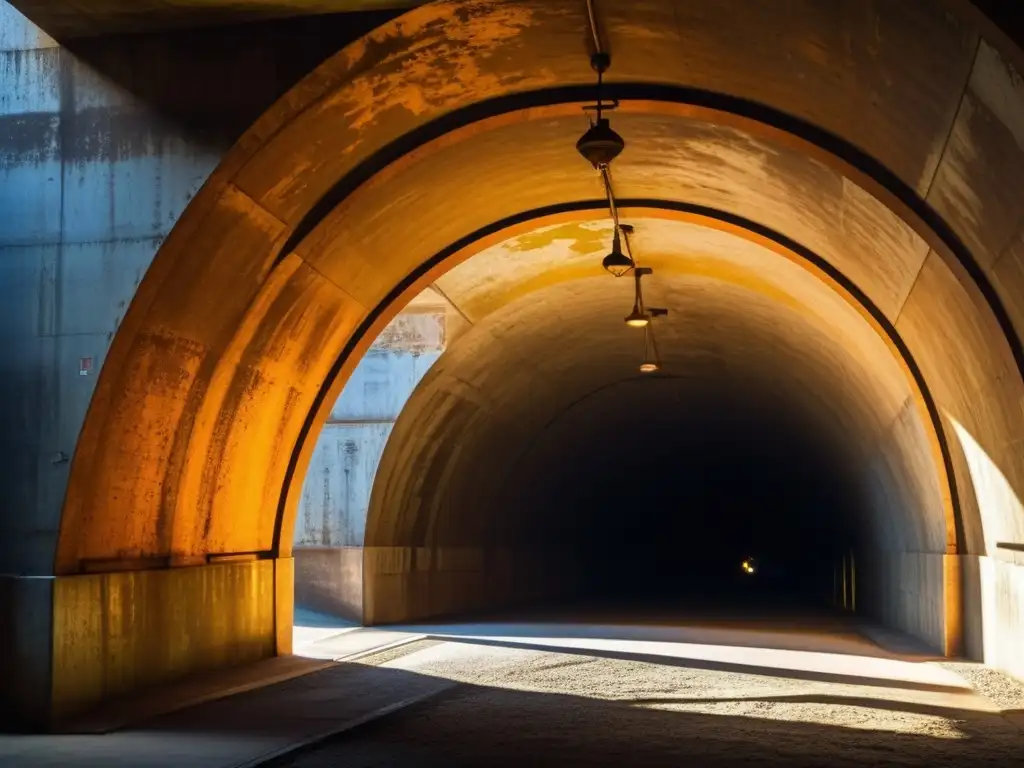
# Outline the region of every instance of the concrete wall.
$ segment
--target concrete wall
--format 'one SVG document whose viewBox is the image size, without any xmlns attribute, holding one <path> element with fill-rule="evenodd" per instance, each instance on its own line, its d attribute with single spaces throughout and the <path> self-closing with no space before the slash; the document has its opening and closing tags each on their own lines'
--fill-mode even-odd
<svg viewBox="0 0 1024 768">
<path fill-rule="evenodd" d="M 55 686 L 52 719 L 58 722 L 98 701 L 210 669 L 248 663 L 274 655 L 277 649 L 275 629 L 279 620 L 278 587 L 290 588 L 290 575 L 275 572 L 290 565 L 288 560 L 266 560 L 220 564 L 197 568 L 99 574 L 56 581 L 53 660 Z M 291 595 L 283 595 L 286 605 Z"/>
<path fill-rule="evenodd" d="M 109 345 L 157 249 L 228 148 L 283 93 L 325 58 L 393 13 L 263 24 L 184 35 L 167 34 L 81 41 L 63 47 L 0 0 L 0 341 L 4 349 L 0 366 L 0 488 L 0 645 L 7 684 L 0 693 L 3 720 L 37 725 L 45 718 L 51 696 L 81 703 L 119 690 L 117 682 L 88 683 L 75 692 L 49 689 L 52 636 L 51 606 L 70 590 L 52 578 L 55 544 L 71 458 Z M 188 639 L 181 642 L 194 656 L 171 664 L 179 671 L 224 663 L 220 649 L 231 646 L 230 612 L 201 613 L 213 605 L 201 596 L 214 582 L 182 576 L 173 580 L 182 605 L 195 598 Z M 272 620 L 253 646 L 252 622 L 236 624 L 237 641 L 273 654 L 275 639 Z M 100 635 L 70 634 L 80 659 L 98 652 Z M 147 636 L 157 649 L 174 643 Z"/>
<path fill-rule="evenodd" d="M 965 588 L 965 635 L 967 655 L 1008 671 L 1024 680 L 1024 613 L 1024 551 L 1018 548 L 996 547 L 991 555 L 982 557 L 963 557 L 963 576 Z"/>
<path fill-rule="evenodd" d="M 152 258 L 184 209 L 227 150 L 250 124 L 311 68 L 388 15 L 368 14 L 337 20 L 326 18 L 292 27 L 290 22 L 192 34 L 75 42 L 72 49 L 60 45 L 0 0 L 0 336 L 4 343 L 0 397 L 0 438 L 7 460 L 0 464 L 0 482 L 5 489 L 4 512 L 0 517 L 0 573 L 50 574 L 54 542 L 70 459 L 107 349 Z"/>
<path fill-rule="evenodd" d="M 198 145 L 173 124 L 39 31 L 0 1 L 0 221 L 0 332 L 4 346 L 0 427 L 6 459 L 0 469 L 5 508 L 0 520 L 0 573 L 51 574 L 54 542 L 71 455 L 109 342 L 152 257 L 183 208 L 219 160 L 219 151 Z"/>
<path fill-rule="evenodd" d="M 365 549 L 365 572 L 373 587 L 365 593 L 364 620 L 367 625 L 397 623 L 495 610 L 548 599 L 572 596 L 578 587 L 580 571 L 571 552 L 547 550 L 543 548 L 421 547 L 390 547 L 374 546 Z"/>
<path fill-rule="evenodd" d="M 381 335 L 358 365 L 334 407 L 316 446 L 304 484 L 295 530 L 296 601 L 299 605 L 363 621 L 363 546 L 367 511 L 379 461 L 396 419 L 419 381 L 443 351 L 446 341 L 446 307 L 440 304 L 431 310 L 419 306 L 398 316 Z"/>
</svg>

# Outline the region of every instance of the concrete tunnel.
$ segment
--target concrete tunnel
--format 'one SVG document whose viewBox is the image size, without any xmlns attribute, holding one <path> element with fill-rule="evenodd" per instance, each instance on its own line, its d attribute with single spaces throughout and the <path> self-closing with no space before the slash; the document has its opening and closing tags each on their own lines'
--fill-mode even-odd
<svg viewBox="0 0 1024 768">
<path fill-rule="evenodd" d="M 836 560 L 855 552 L 858 608 L 950 655 L 963 654 L 1024 675 L 1020 543 L 1024 541 L 1021 323 L 1024 313 L 1018 194 L 1024 161 L 1022 53 L 968 3 L 792 3 L 785 19 L 766 4 L 658 0 L 598 2 L 594 36 L 584 2 L 451 0 L 414 8 L 334 54 L 263 115 L 222 159 L 159 249 L 110 344 L 77 443 L 55 541 L 50 593 L 18 580 L 18 610 L 44 605 L 50 619 L 46 717 L 57 721 L 109 698 L 215 668 L 290 652 L 298 497 L 320 428 L 362 355 L 404 305 L 429 287 L 444 295 L 467 325 L 417 388 L 397 420 L 378 472 L 364 533 L 359 613 L 368 624 L 399 622 L 587 594 L 692 599 L 732 579 L 743 556 L 787 564 L 791 578 L 779 592 L 828 591 Z M 596 92 L 590 57 L 597 43 L 613 52 L 605 96 L 619 100 L 611 122 L 627 143 L 610 171 L 615 199 L 637 261 L 655 271 L 643 280 L 646 303 L 670 310 L 652 321 L 663 368 L 642 376 L 643 335 L 622 322 L 633 301 L 632 284 L 600 269 L 613 235 L 603 182 L 574 149 Z"/>
<path fill-rule="evenodd" d="M 945 534 L 942 494 L 921 412 L 916 411 L 913 384 L 866 318 L 810 264 L 704 223 L 641 216 L 633 217 L 635 257 L 654 268 L 644 299 L 670 313 L 653 321 L 663 369 L 641 374 L 645 333 L 622 322 L 633 301 L 633 279 L 615 280 L 599 268 L 613 231 L 609 219 L 549 226 L 494 246 L 440 278 L 437 285 L 473 326 L 459 335 L 422 381 L 398 417 L 376 477 L 365 537 L 366 605 L 356 606 L 358 619 L 376 623 L 562 597 L 644 600 L 661 597 L 697 603 L 790 596 L 827 609 L 833 597 L 834 568 L 853 550 L 875 564 L 861 576 L 864 606 L 941 646 L 945 605 L 920 594 L 886 595 L 887 572 L 900 552 L 942 552 Z M 739 564 L 756 552 L 765 566 L 788 571 L 769 581 L 744 579 Z M 425 553 L 455 562 L 445 583 L 413 561 Z M 406 573 L 385 570 L 396 545 L 414 553 Z M 915 626 L 902 616 L 901 598 L 921 610 Z"/>
</svg>

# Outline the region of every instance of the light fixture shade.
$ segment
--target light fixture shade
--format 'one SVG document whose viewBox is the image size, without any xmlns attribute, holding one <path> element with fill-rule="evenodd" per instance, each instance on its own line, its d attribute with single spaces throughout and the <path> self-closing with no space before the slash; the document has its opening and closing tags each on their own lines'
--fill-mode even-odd
<svg viewBox="0 0 1024 768">
<path fill-rule="evenodd" d="M 621 136 L 611 129 L 608 118 L 599 118 L 583 135 L 577 142 L 576 147 L 580 154 L 592 164 L 596 170 L 607 166 L 617 157 L 621 154 L 625 147 L 625 143 Z"/>
<path fill-rule="evenodd" d="M 621 242 L 621 238 L 617 229 L 613 239 L 612 251 L 602 260 L 602 265 L 605 270 L 618 277 L 623 275 L 633 268 L 633 263 L 629 257 L 622 251 Z"/>
<path fill-rule="evenodd" d="M 650 316 L 636 309 L 624 318 L 627 325 L 631 327 L 644 328 L 650 323 Z"/>
</svg>

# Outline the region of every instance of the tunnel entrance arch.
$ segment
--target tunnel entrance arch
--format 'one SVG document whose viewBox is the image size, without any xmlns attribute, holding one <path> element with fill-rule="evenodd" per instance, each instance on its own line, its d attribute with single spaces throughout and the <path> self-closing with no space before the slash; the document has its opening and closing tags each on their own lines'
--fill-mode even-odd
<svg viewBox="0 0 1024 768">
<path fill-rule="evenodd" d="M 592 79 L 585 53 L 566 43 L 586 28 L 582 4 L 451 2 L 418 8 L 336 55 L 267 114 L 237 145 L 186 212 L 149 270 L 110 350 L 75 454 L 55 564 L 55 638 L 84 623 L 91 629 L 74 646 L 54 643 L 54 707 L 72 709 L 106 696 L 204 668 L 289 650 L 291 528 L 298 489 L 323 414 L 361 354 L 404 299 L 447 267 L 423 263 L 446 247 L 522 210 L 595 198 L 566 137 L 578 132 L 580 103 Z M 793 118 L 770 132 L 794 137 L 778 144 L 747 133 L 753 114 L 722 143 L 732 158 L 784 157 L 777 171 L 802 152 L 805 160 L 787 187 L 803 205 L 827 187 L 844 220 L 872 227 L 890 261 L 877 270 L 854 252 L 856 228 L 817 224 L 829 216 L 793 217 L 794 206 L 777 209 L 735 194 L 737 176 L 749 180 L 751 165 L 732 167 L 733 192 L 690 173 L 696 167 L 730 177 L 730 163 L 699 151 L 715 144 L 693 119 L 694 105 L 649 109 L 641 98 L 620 113 L 637 162 L 625 197 L 672 182 L 747 211 L 833 262 L 862 267 L 853 279 L 897 326 L 930 385 L 950 445 L 950 418 L 980 438 L 1011 478 L 1017 477 L 1012 450 L 1020 415 L 1011 413 L 1020 388 L 1017 335 L 985 270 L 961 243 L 963 222 L 940 216 L 925 202 L 964 93 L 961 83 L 973 67 L 979 40 L 923 2 L 881 12 L 880 19 L 806 14 L 807 30 L 781 30 L 788 35 L 885 29 L 885 55 L 905 64 L 885 108 L 867 108 L 876 92 L 864 83 L 891 79 L 884 67 L 860 72 L 854 59 L 806 63 L 806 86 L 788 92 L 761 88 L 771 69 L 789 66 L 765 43 L 739 47 L 694 16 L 679 19 L 675 3 L 607 3 L 606 20 L 616 60 L 612 87 L 650 97 L 652 86 L 715 95 L 714 104 L 757 105 L 756 113 Z M 1016 535 L 1024 523 L 976 488 L 964 506 L 964 552 L 983 553 L 992 536 Z M 110 606 L 143 595 L 177 595 L 186 618 L 167 637 L 168 617 L 158 599 L 88 676 L 75 670 L 120 631 Z M 688 117 L 691 153 L 665 158 L 665 142 Z M 960 488 L 980 482 L 962 451 L 952 451 Z M 503 190 L 502 206 L 486 206 L 471 175 Z M 682 34 L 703 41 L 702 58 L 719 66 L 702 67 L 681 43 Z M 431 158 L 444 160 L 452 173 L 432 190 Z M 466 176 L 444 153 L 461 151 L 477 173 Z M 224 600 L 238 607 L 228 623 L 209 621 Z M 522 157 L 528 147 L 538 170 L 522 179 Z M 382 237 L 386 229 L 407 240 L 421 234 L 414 248 Z M 819 128 L 798 139 L 787 127 Z M 906 95 L 916 90 L 928 94 L 927 104 Z M 450 216 L 457 199 L 466 200 L 457 217 Z M 445 186 L 462 194 L 442 201 Z"/>
</svg>

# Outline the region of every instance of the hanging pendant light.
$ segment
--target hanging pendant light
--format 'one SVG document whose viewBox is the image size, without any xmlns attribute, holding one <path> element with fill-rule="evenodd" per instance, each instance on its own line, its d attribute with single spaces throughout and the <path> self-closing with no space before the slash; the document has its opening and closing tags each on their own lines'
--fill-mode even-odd
<svg viewBox="0 0 1024 768">
<path fill-rule="evenodd" d="M 633 309 L 624 319 L 627 325 L 631 327 L 643 328 L 649 325 L 650 321 L 650 317 L 635 303 Z"/>
<path fill-rule="evenodd" d="M 631 312 L 624 319 L 628 326 L 642 328 L 647 326 L 650 321 L 650 315 L 645 311 L 642 293 L 641 280 L 643 276 L 654 273 L 652 269 L 648 267 L 639 267 L 634 269 L 635 291 L 635 295 L 634 304 Z"/>
<path fill-rule="evenodd" d="M 632 260 L 623 252 L 620 233 L 620 228 L 616 225 L 613 239 L 612 250 L 602 261 L 602 265 L 605 270 L 617 277 L 619 277 L 627 273 L 633 266 Z"/>
<path fill-rule="evenodd" d="M 577 150 L 597 170 L 607 168 L 613 160 L 621 154 L 625 147 L 625 140 L 610 127 L 610 121 L 602 115 L 604 110 L 617 108 L 617 101 L 605 102 L 602 95 L 603 76 L 612 63 L 609 53 L 599 51 L 591 56 L 591 65 L 598 75 L 596 91 L 597 95 L 596 104 L 586 109 L 593 109 L 596 113 L 596 118 L 587 131 L 581 136 L 576 145 Z"/>
<path fill-rule="evenodd" d="M 598 170 L 608 165 L 623 152 L 625 145 L 624 139 L 610 127 L 610 122 L 607 118 L 599 117 L 593 125 L 581 136 L 576 145 L 578 152 Z"/>
<path fill-rule="evenodd" d="M 640 372 L 647 374 L 657 372 L 661 370 L 661 363 L 654 334 L 654 328 L 649 323 L 645 329 L 645 342 L 644 359 L 639 368 Z"/>
</svg>

